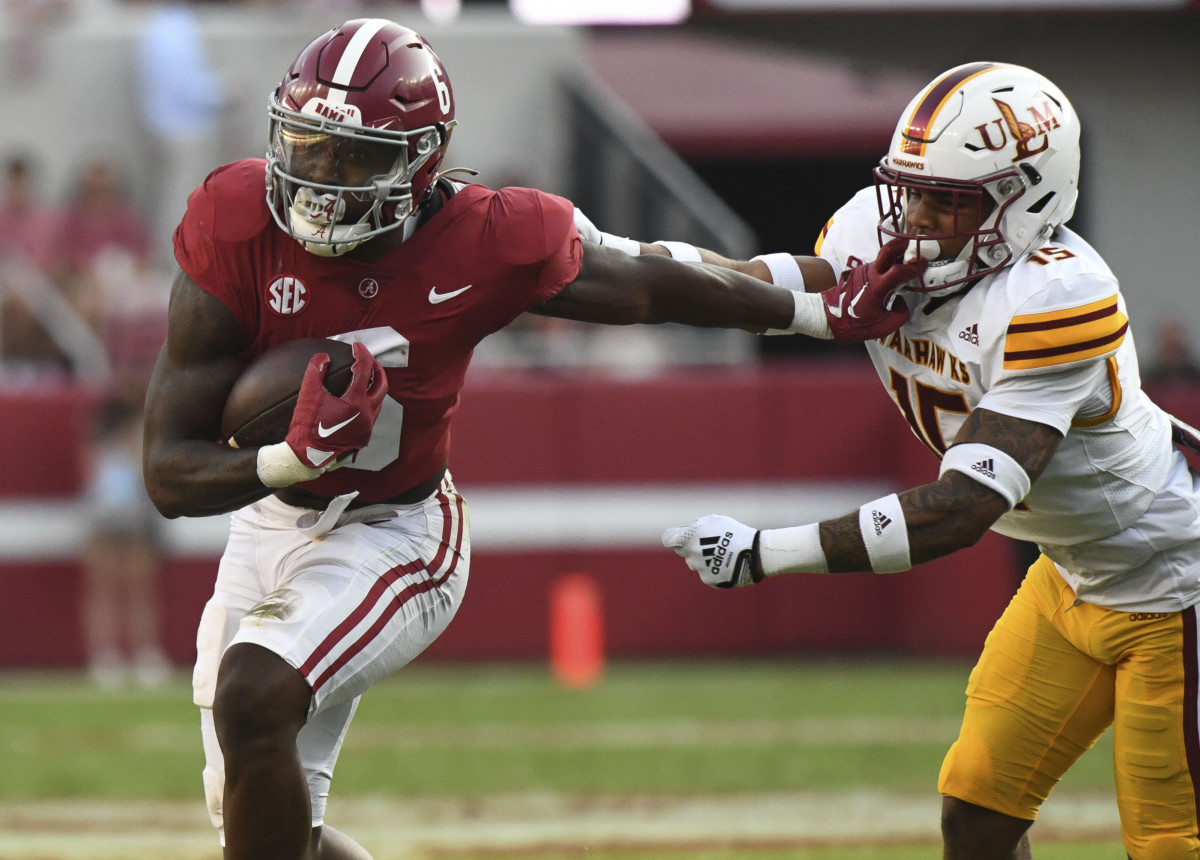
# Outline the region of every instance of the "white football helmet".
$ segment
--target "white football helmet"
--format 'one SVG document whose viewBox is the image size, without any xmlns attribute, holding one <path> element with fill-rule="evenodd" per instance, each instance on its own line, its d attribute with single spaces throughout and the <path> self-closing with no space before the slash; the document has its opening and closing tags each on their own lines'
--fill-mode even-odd
<svg viewBox="0 0 1200 860">
<path fill-rule="evenodd" d="M 1054 229 L 1071 218 L 1076 204 L 1080 157 L 1078 117 L 1067 98 L 1047 78 L 1025 67 L 999 63 L 979 62 L 959 66 L 941 74 L 908 104 L 897 126 L 888 153 L 875 170 L 881 244 L 897 237 L 910 238 L 910 253 L 933 258 L 914 291 L 938 295 L 950 294 L 973 280 L 1012 263 L 1047 239 Z M 918 235 L 906 226 L 905 209 L 910 190 L 951 193 L 956 212 L 963 207 L 989 213 L 975 229 L 950 235 Z M 935 242 L 970 236 L 961 253 L 951 260 L 936 259 L 939 247 Z"/>
</svg>

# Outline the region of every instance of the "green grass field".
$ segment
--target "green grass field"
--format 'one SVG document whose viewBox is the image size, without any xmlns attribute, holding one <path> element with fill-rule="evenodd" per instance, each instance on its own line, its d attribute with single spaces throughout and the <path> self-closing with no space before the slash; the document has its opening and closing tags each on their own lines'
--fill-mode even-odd
<svg viewBox="0 0 1200 860">
<path fill-rule="evenodd" d="M 561 688 L 542 666 L 413 666 L 367 694 L 347 740 L 333 787 L 328 820 L 360 839 L 381 860 L 412 858 L 520 857 L 631 860 L 684 858 L 754 860 L 902 860 L 938 857 L 936 776 L 943 753 L 955 737 L 967 671 L 965 663 L 846 661 L 632 663 L 611 666 L 602 683 L 586 692 Z M 197 719 L 185 677 L 159 690 L 114 693 L 93 689 L 78 675 L 0 675 L 0 747 L 9 766 L 0 785 L 0 857 L 9 860 L 219 858 L 202 804 Z M 1111 744 L 1107 736 L 1063 781 L 1033 832 L 1038 860 L 1120 860 L 1110 770 Z"/>
</svg>

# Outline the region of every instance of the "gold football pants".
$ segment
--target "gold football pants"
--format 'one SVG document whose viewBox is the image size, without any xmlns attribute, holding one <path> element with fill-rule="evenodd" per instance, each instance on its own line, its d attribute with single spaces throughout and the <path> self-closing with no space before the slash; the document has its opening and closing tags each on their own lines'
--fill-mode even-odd
<svg viewBox="0 0 1200 860">
<path fill-rule="evenodd" d="M 1200 732 L 1198 728 L 1196 607 L 1176 613 L 1133 613 L 1110 610 L 1080 602 L 1044 555 L 1033 564 L 1019 590 L 987 638 L 983 651 L 967 683 L 967 703 L 960 735 L 945 757 L 939 780 L 939 792 L 1014 817 L 1033 820 L 1056 782 L 1111 724 L 1114 728 L 1114 768 L 1117 798 L 1126 850 L 1134 860 L 1173 860 L 1200 857 L 1195 773 L 1200 772 Z"/>
</svg>

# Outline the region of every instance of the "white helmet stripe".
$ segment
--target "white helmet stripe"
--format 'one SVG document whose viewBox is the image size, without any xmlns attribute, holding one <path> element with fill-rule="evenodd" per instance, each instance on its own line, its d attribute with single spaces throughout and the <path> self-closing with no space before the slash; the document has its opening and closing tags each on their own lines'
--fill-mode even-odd
<svg viewBox="0 0 1200 860">
<path fill-rule="evenodd" d="M 341 87 L 348 86 L 365 51 L 376 33 L 391 22 L 385 19 L 366 19 L 348 43 L 334 72 L 331 83 Z M 335 90 L 331 88 L 326 101 L 335 104 L 344 104 L 347 93 L 345 89 Z"/>
</svg>

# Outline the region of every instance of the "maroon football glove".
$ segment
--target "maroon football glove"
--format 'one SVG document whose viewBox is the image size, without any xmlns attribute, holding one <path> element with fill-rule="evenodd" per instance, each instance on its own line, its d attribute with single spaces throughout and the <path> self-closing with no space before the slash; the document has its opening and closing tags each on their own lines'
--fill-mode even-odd
<svg viewBox="0 0 1200 860">
<path fill-rule="evenodd" d="M 362 343 L 353 343 L 352 377 L 342 397 L 333 396 L 324 386 L 324 376 L 331 359 L 324 353 L 315 353 L 305 371 L 286 439 L 288 445 L 304 465 L 314 468 L 326 468 L 333 460 L 347 453 L 355 453 L 367 445 L 388 388 L 387 378 L 383 368 Z"/>
<path fill-rule="evenodd" d="M 838 284 L 822 293 L 826 315 L 834 340 L 840 342 L 860 342 L 884 336 L 896 330 L 908 320 L 909 312 L 903 301 L 893 299 L 900 288 L 919 277 L 927 264 L 922 258 L 907 264 L 900 263 L 908 244 L 908 239 L 898 238 L 883 245 L 874 261 L 848 270 L 842 274 Z"/>
</svg>

